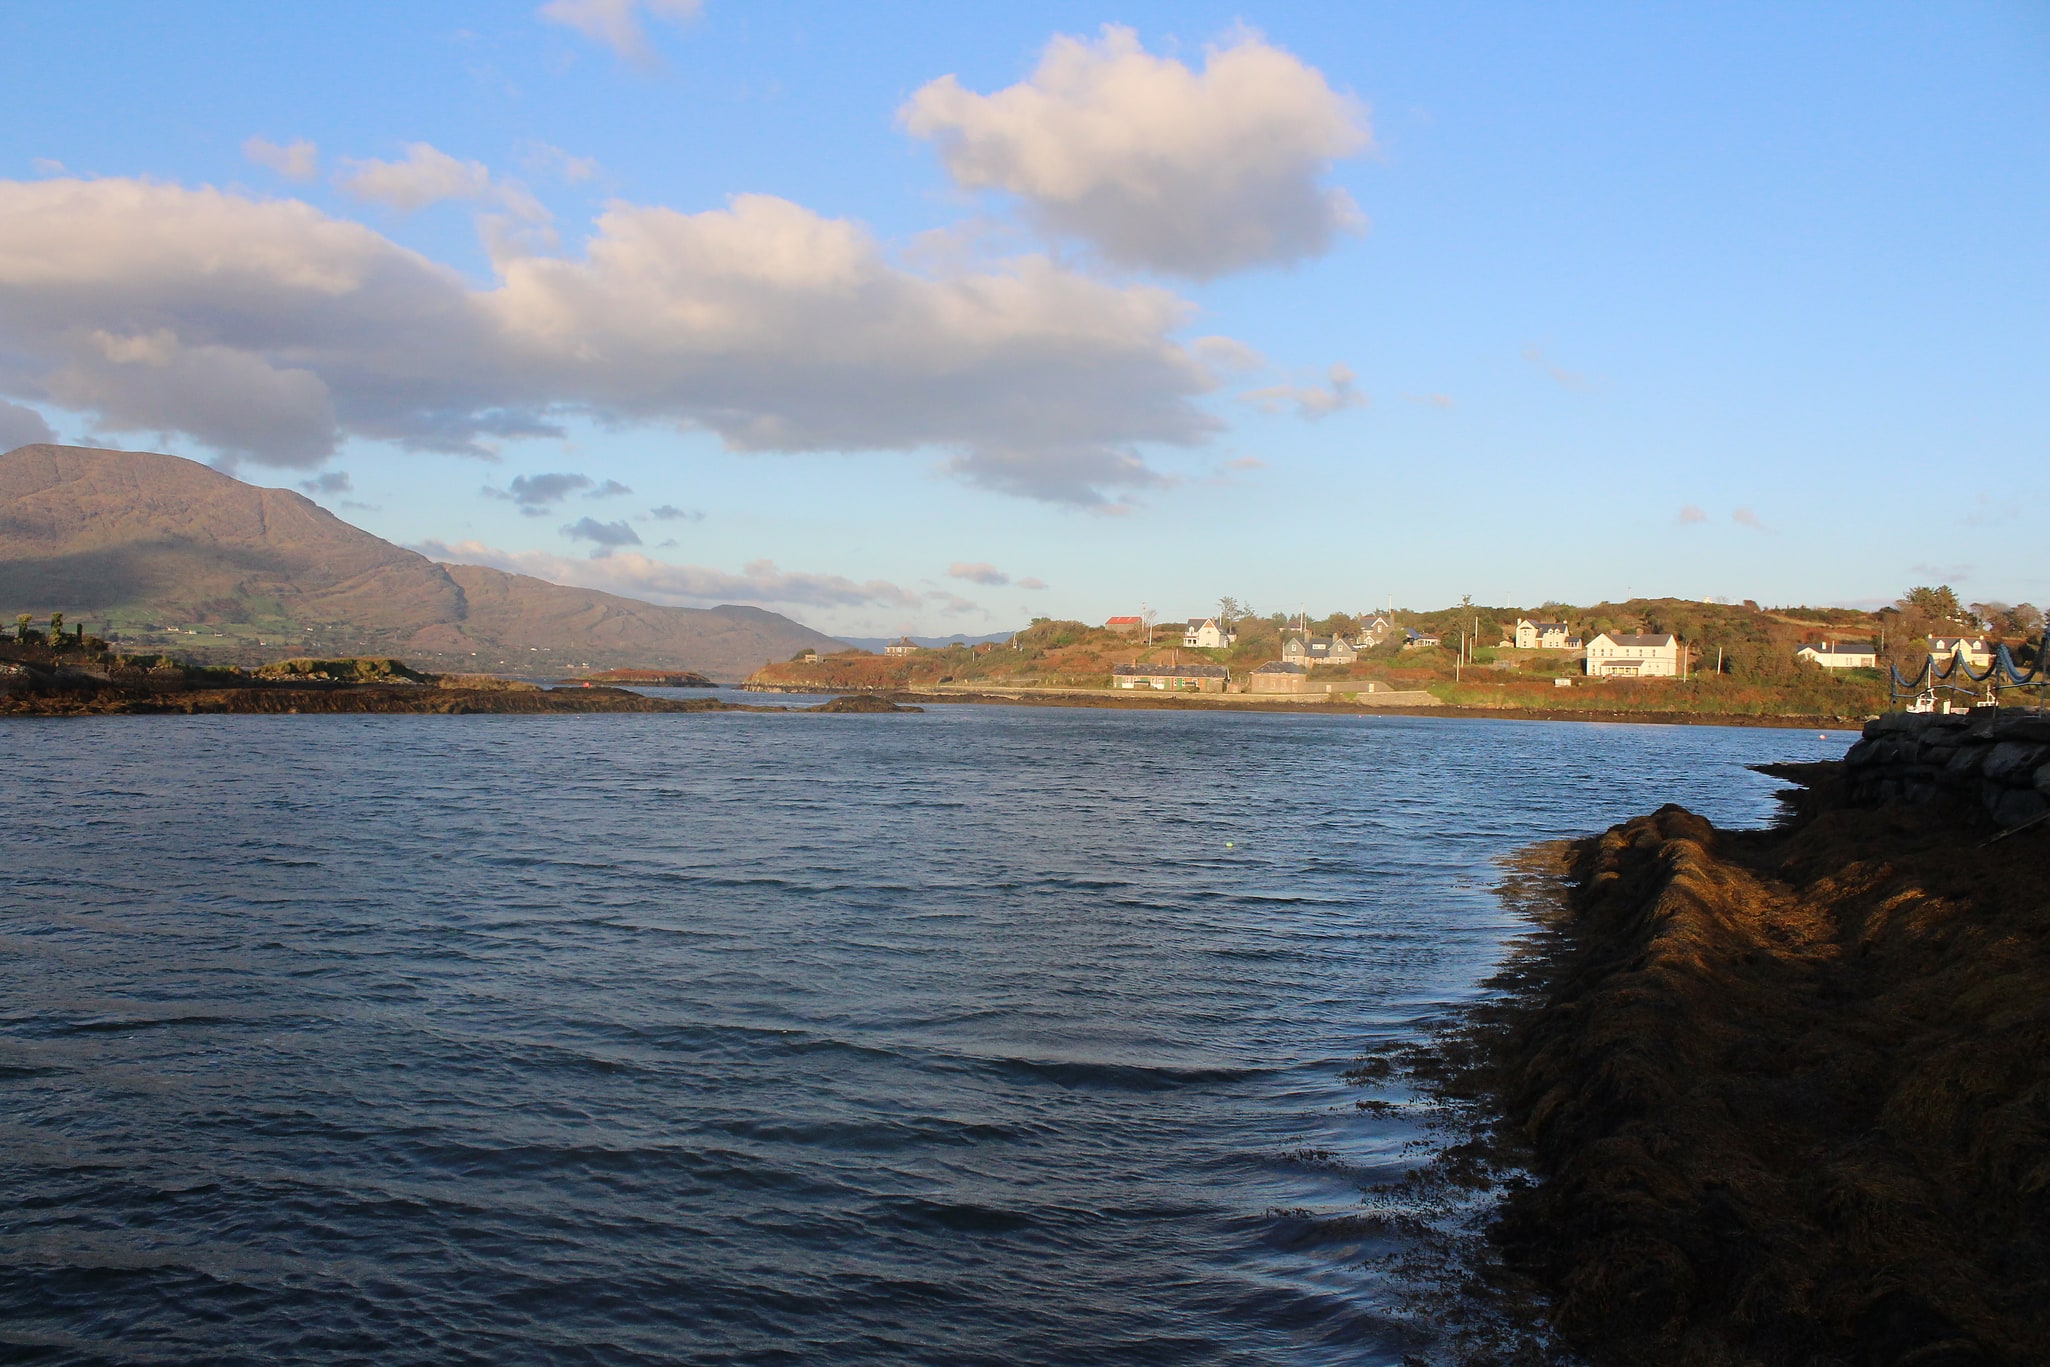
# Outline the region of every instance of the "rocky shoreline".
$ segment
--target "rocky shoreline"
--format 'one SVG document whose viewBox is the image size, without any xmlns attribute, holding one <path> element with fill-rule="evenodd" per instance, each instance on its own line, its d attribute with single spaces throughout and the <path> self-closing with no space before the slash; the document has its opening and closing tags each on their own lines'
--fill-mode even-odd
<svg viewBox="0 0 2050 1367">
<path fill-rule="evenodd" d="M 2017 749 L 2042 715 L 1985 709 L 1986 716 L 1875 722 L 1850 762 L 1767 767 L 1792 782 L 1789 819 L 1770 831 L 1723 831 L 1672 805 L 1591 838 L 1526 852 L 1516 873 L 1539 928 L 1494 983 L 1495 993 L 1435 1044 L 1397 1062 L 1420 1088 L 1468 1116 L 1470 1127 L 1436 1162 L 1449 1181 L 1482 1173 L 1501 1185 L 1472 1284 L 1529 1312 L 1522 1360 L 1549 1361 L 1548 1342 L 1595 1364 L 1850 1364 L 1928 1367 L 2039 1362 L 2050 1330 L 2050 828 L 2006 795 L 2036 789 Z M 2030 787 L 1983 777 L 1998 752 Z M 1998 793 L 1932 779 L 1955 765 Z"/>
<path fill-rule="evenodd" d="M 872 697 L 845 697 L 812 707 L 749 705 L 712 698 L 657 698 L 623 688 L 594 685 L 545 687 L 478 676 L 422 674 L 390 660 L 290 661 L 255 671 L 197 667 L 171 662 L 146 665 L 108 661 L 24 660 L 0 660 L 0 717 L 238 714 L 554 714 L 743 712 L 766 713 L 909 713 L 923 709 Z"/>
</svg>

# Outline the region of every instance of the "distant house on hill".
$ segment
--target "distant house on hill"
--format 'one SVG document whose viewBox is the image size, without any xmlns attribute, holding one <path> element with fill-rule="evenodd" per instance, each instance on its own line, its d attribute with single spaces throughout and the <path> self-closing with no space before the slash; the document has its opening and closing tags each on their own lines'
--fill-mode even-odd
<svg viewBox="0 0 2050 1367">
<path fill-rule="evenodd" d="M 921 647 L 907 636 L 903 636 L 885 645 L 883 653 L 887 656 L 908 656 L 917 653 Z"/>
<path fill-rule="evenodd" d="M 1227 647 L 1236 640 L 1236 633 L 1230 632 L 1214 617 L 1187 619 L 1182 645 L 1191 648 L 1220 649 Z"/>
<path fill-rule="evenodd" d="M 1520 649 L 1577 649 L 1583 643 L 1572 635 L 1570 624 L 1562 622 L 1539 622 L 1520 618 L 1515 625 L 1514 646 Z"/>
<path fill-rule="evenodd" d="M 1614 634 L 1603 632 L 1588 640 L 1586 650 L 1586 674 L 1591 677 L 1676 677 L 1679 672 L 1680 646 L 1676 637 L 1668 633 L 1652 634 Z"/>
<path fill-rule="evenodd" d="M 1222 665 L 1207 664 L 1122 664 L 1112 667 L 1113 688 L 1130 690 L 1145 689 L 1223 693 L 1229 681 L 1228 671 Z"/>
<path fill-rule="evenodd" d="M 1371 618 L 1362 618 L 1360 629 L 1353 642 L 1357 650 L 1370 649 L 1389 639 L 1394 633 L 1394 625 L 1388 617 L 1378 615 Z"/>
<path fill-rule="evenodd" d="M 1847 642 L 1825 641 L 1803 645 L 1796 652 L 1796 657 L 1827 669 L 1876 668 L 1878 664 L 1878 650 L 1874 642 Z"/>
<path fill-rule="evenodd" d="M 1144 625 L 1143 619 L 1135 614 L 1109 617 L 1104 624 L 1106 630 L 1123 634 L 1130 634 L 1140 631 Z"/>
<path fill-rule="evenodd" d="M 1961 638 L 1931 637 L 1930 642 L 1930 660 L 1940 668 L 1953 659 L 1960 659 L 1975 671 L 1990 668 L 1994 658 L 1993 647 L 1983 638 Z"/>
<path fill-rule="evenodd" d="M 1402 648 L 1406 650 L 1440 646 L 1442 642 L 1440 636 L 1434 633 L 1419 632 L 1414 629 L 1405 628 Z"/>
<path fill-rule="evenodd" d="M 1248 675 L 1248 692 L 1258 694 L 1278 694 L 1305 693 L 1309 691 L 1308 667 L 1300 663 L 1278 660 L 1261 664 Z"/>
<path fill-rule="evenodd" d="M 1308 666 L 1323 664 L 1351 664 L 1357 659 L 1357 649 L 1341 636 L 1291 636 L 1283 644 L 1282 657 L 1284 662 Z"/>
</svg>

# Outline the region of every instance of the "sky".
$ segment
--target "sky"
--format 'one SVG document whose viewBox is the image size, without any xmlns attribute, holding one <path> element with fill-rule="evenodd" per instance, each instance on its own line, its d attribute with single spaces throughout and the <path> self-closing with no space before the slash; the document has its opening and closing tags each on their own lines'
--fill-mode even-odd
<svg viewBox="0 0 2050 1367">
<path fill-rule="evenodd" d="M 1917 583 L 1951 583 L 1965 601 L 2050 602 L 2050 5 L 2012 4 L 1398 4 L 836 5 L 723 0 L 180 6 L 29 0 L 0 9 L 11 99 L 0 129 L 0 449 L 44 439 L 175 453 L 312 497 L 355 525 L 423 552 L 685 606 L 754 602 L 834 633 L 987 634 L 1039 617 L 1204 614 L 1227 594 L 1260 612 L 1675 597 L 1878 606 Z"/>
</svg>

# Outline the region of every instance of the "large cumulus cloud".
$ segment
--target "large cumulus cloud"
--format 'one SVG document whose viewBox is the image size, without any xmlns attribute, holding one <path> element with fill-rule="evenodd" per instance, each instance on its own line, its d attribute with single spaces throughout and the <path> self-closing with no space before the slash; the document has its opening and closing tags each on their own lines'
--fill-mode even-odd
<svg viewBox="0 0 2050 1367">
<path fill-rule="evenodd" d="M 1028 80 L 986 96 L 968 90 L 950 75 L 917 90 L 899 113 L 908 132 L 933 141 L 951 178 L 964 189 L 1008 191 L 1046 229 L 1090 242 L 1111 262 L 1205 279 L 1250 266 L 1293 262 L 1325 252 L 1336 234 L 1358 229 L 1362 216 L 1345 192 L 1320 183 L 1332 160 L 1362 152 L 1370 143 L 1364 109 L 1354 100 L 1332 90 L 1318 71 L 1247 30 L 1207 52 L 1201 73 L 1178 61 L 1147 54 L 1129 28 L 1106 24 L 1098 40 L 1055 37 Z"/>
<path fill-rule="evenodd" d="M 180 433 L 232 457 L 301 468 L 317 467 L 345 436 L 390 440 L 415 449 L 484 453 L 494 437 L 556 433 L 564 415 L 701 427 L 745 451 L 938 450 L 962 477 L 1030 497 L 1091 504 L 1160 479 L 1134 449 L 1144 443 L 1197 444 L 1216 424 L 1194 401 L 1214 385 L 1208 370 L 1172 336 L 1189 321 L 1189 305 L 1166 290 L 1096 281 L 1037 255 L 935 277 L 902 269 L 861 226 L 763 195 L 697 214 L 616 202 L 603 213 L 579 257 L 532 256 L 501 247 L 494 282 L 485 288 L 361 225 L 330 217 L 303 203 L 132 179 L 0 181 L 0 394 L 82 411 L 107 430 Z"/>
</svg>

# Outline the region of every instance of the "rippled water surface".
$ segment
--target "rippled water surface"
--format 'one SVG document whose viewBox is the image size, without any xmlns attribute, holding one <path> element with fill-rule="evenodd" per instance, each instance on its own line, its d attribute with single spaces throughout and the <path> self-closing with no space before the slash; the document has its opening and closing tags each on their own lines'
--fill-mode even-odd
<svg viewBox="0 0 2050 1367">
<path fill-rule="evenodd" d="M 233 717 L 9 721 L 0 734 L 0 1345 L 12 1359 L 235 1362 L 1384 1363 L 1416 1345 L 1354 1243 L 1287 1212 L 1352 1209 L 1361 1183 L 1399 1172 L 1411 1129 L 1356 1109 L 1339 1073 L 1356 1054 L 1467 997 L 1513 927 L 1491 894 L 1491 857 L 1536 838 L 1592 830 L 1674 799 L 1729 825 L 1766 820 L 1775 786 L 1743 763 L 1840 755 L 1845 738 L 1776 731 L 952 706 L 915 716 Z"/>
</svg>

